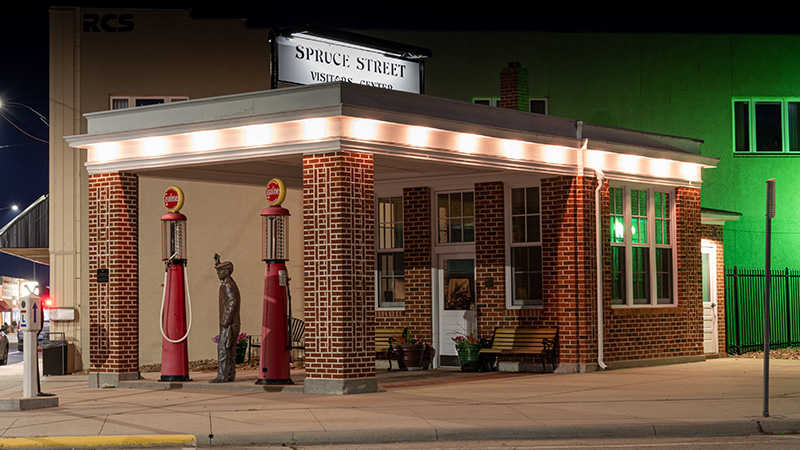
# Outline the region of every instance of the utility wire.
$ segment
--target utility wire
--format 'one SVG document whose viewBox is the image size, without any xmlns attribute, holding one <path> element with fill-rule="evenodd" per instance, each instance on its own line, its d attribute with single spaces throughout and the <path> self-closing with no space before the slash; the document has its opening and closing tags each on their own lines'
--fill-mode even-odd
<svg viewBox="0 0 800 450">
<path fill-rule="evenodd" d="M 4 119 L 21 132 L 27 136 L 33 139 L 43 143 L 49 144 L 49 141 L 45 140 L 43 140 L 28 133 L 18 126 L 8 118 L 5 114 L 1 113 L 0 114 Z"/>
</svg>

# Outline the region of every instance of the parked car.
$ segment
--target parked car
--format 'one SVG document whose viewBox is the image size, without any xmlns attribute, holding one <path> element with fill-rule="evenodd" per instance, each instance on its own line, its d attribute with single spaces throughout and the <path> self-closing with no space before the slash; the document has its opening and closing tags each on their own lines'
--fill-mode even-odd
<svg viewBox="0 0 800 450">
<path fill-rule="evenodd" d="M 49 336 L 49 321 L 44 321 L 42 330 L 38 333 L 38 340 L 40 344 L 44 340 Z M 21 352 L 23 351 L 23 339 L 24 333 L 21 329 L 17 329 L 17 350 Z"/>
<path fill-rule="evenodd" d="M 2 355 L 2 360 L 0 361 L 0 365 L 8 365 L 9 343 L 8 338 L 6 334 L 0 331 L 0 355 Z"/>
</svg>

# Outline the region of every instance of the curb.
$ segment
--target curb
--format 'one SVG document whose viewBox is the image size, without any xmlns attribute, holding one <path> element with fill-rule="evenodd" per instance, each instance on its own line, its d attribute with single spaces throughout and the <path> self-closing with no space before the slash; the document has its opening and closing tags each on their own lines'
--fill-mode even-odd
<svg viewBox="0 0 800 450">
<path fill-rule="evenodd" d="M 385 444 L 395 442 L 455 442 L 467 440 L 536 440 L 579 439 L 676 438 L 717 437 L 793 433 L 800 433 L 800 420 L 779 418 L 764 420 L 743 418 L 739 420 L 695 422 L 644 422 L 640 423 L 544 426 L 538 427 L 489 427 L 419 428 L 319 431 L 216 434 L 211 441 L 203 437 L 198 445 L 202 447 L 214 446 L 325 445 Z"/>
<path fill-rule="evenodd" d="M 134 447 L 179 446 L 186 446 L 197 447 L 197 442 L 194 435 L 177 434 L 179 435 L 141 435 L 107 436 L 74 436 L 32 437 L 20 437 L 0 438 L 0 449 L 17 449 L 40 448 L 56 449 L 89 448 L 111 448 Z"/>
</svg>

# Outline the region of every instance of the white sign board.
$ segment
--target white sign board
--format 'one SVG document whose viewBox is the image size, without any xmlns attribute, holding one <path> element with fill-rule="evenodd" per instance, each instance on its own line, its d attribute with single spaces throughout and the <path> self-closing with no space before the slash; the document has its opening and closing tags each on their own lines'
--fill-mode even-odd
<svg viewBox="0 0 800 450">
<path fill-rule="evenodd" d="M 20 299 L 20 306 L 21 318 L 20 329 L 24 332 L 39 332 L 42 328 L 43 317 L 40 297 L 30 294 Z"/>
<path fill-rule="evenodd" d="M 420 63 L 387 55 L 382 52 L 355 45 L 307 35 L 293 35 L 291 36 L 276 36 L 278 59 L 278 80 L 282 82 L 305 85 L 340 81 L 414 93 L 421 93 Z"/>
</svg>

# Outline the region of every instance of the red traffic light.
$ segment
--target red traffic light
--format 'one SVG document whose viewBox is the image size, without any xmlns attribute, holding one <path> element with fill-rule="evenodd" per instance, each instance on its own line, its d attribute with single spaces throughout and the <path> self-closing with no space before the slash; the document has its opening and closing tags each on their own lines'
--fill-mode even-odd
<svg viewBox="0 0 800 450">
<path fill-rule="evenodd" d="M 45 309 L 49 309 L 51 306 L 52 308 L 53 303 L 52 299 L 49 297 L 45 297 L 41 299 L 41 304 L 44 310 Z"/>
</svg>

